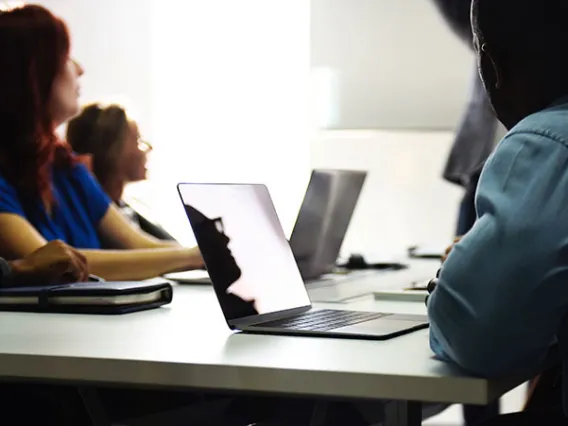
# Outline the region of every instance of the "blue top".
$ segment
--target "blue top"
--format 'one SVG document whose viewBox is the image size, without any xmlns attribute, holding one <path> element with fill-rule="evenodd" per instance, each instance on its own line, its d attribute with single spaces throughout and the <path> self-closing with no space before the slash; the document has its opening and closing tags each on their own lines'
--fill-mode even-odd
<svg viewBox="0 0 568 426">
<path fill-rule="evenodd" d="M 76 165 L 71 168 L 55 168 L 52 173 L 52 183 L 54 191 L 55 202 L 51 216 L 47 214 L 45 207 L 39 198 L 28 202 L 19 196 L 16 190 L 5 178 L 0 175 L 0 213 L 11 213 L 19 215 L 27 219 L 46 240 L 50 241 L 59 239 L 74 247 L 81 249 L 97 249 L 101 248 L 100 240 L 97 232 L 100 221 L 106 213 L 111 201 L 92 175 L 83 165 Z"/>
<path fill-rule="evenodd" d="M 455 363 L 471 373 L 482 376 L 529 375 L 539 371 L 554 344 L 558 341 L 563 362 L 568 362 L 565 334 L 568 330 L 564 323 L 568 304 L 568 105 L 565 101 L 525 118 L 506 135 L 487 162 L 481 175 L 476 194 L 477 221 L 473 227 L 453 249 L 442 268 L 437 286 L 428 300 L 428 312 L 431 323 L 430 338 L 432 350 L 441 358 Z M 568 381 L 564 381 L 564 389 L 568 390 Z"/>
</svg>

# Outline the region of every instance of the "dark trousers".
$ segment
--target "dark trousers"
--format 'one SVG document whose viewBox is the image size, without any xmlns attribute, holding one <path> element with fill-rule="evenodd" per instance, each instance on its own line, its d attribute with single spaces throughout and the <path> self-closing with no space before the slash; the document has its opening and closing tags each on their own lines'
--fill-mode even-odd
<svg viewBox="0 0 568 426">
<path fill-rule="evenodd" d="M 564 415 L 561 410 L 556 411 L 542 412 L 523 412 L 510 414 L 497 417 L 481 424 L 480 426 L 564 426 L 568 425 L 568 420 Z"/>
<path fill-rule="evenodd" d="M 155 390 L 107 389 L 96 390 L 103 409 L 110 421 L 117 422 L 143 417 L 153 416 L 194 406 L 191 419 L 184 416 L 188 413 L 179 414 L 193 426 L 208 425 L 243 426 L 258 422 L 282 422 L 296 426 L 308 426 L 312 417 L 316 403 L 311 399 L 291 398 L 202 395 L 197 393 Z M 5 419 L 11 419 L 5 424 L 53 426 L 91 426 L 90 417 L 78 389 L 72 386 L 35 384 L 6 384 L 0 384 L 0 412 Z M 360 404 L 333 402 L 326 406 L 325 426 L 364 426 L 381 422 L 384 415 L 382 402 L 372 402 Z"/>
<path fill-rule="evenodd" d="M 5 424 L 24 425 L 61 426 L 91 426 L 91 421 L 88 410 L 78 388 L 72 386 L 37 384 L 14 384 L 2 383 L 0 387 L 0 412 L 5 419 L 11 420 Z M 181 408 L 202 406 L 210 408 L 210 412 L 200 413 L 196 421 L 190 424 L 200 425 L 205 421 L 207 425 L 220 424 L 233 426 L 225 420 L 224 416 L 231 399 L 214 396 L 204 396 L 187 392 L 175 392 L 144 390 L 98 389 L 97 394 L 104 413 L 109 419 L 114 422 L 160 414 Z M 253 420 L 252 416 L 246 419 L 249 423 L 238 423 L 234 426 L 240 426 L 248 424 Z"/>
<path fill-rule="evenodd" d="M 499 416 L 500 408 L 499 400 L 488 405 L 483 406 L 471 405 L 464 405 L 463 410 L 464 422 L 466 426 L 477 426 L 484 423 L 482 422 L 492 418 Z"/>
<path fill-rule="evenodd" d="M 0 409 L 3 419 L 7 420 L 5 424 L 22 425 L 65 426 L 80 426 L 89 425 L 89 417 L 83 406 L 79 392 L 75 388 L 58 386 L 26 384 L 0 384 Z"/>
</svg>

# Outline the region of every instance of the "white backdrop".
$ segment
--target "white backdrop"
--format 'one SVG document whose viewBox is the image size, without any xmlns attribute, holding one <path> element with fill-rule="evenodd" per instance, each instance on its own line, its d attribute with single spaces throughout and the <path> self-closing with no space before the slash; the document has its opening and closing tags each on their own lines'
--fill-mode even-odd
<svg viewBox="0 0 568 426">
<path fill-rule="evenodd" d="M 95 101 L 117 101 L 126 105 L 140 122 L 143 132 L 151 137 L 153 133 L 153 122 L 151 114 L 152 102 L 150 84 L 151 80 L 150 65 L 152 60 L 149 49 L 152 32 L 151 28 L 150 0 L 41 0 L 33 2 L 43 5 L 66 21 L 72 36 L 72 54 L 83 66 L 85 73 L 81 80 L 81 100 L 83 104 Z"/>
<path fill-rule="evenodd" d="M 465 45 L 450 31 L 430 0 L 311 0 L 311 60 L 320 97 L 318 115 L 323 127 L 349 129 L 454 129 L 466 100 L 469 84 L 474 67 L 473 55 Z"/>
<path fill-rule="evenodd" d="M 163 188 L 169 188 L 177 181 L 265 182 L 271 191 L 280 217 L 287 232 L 291 230 L 309 174 L 308 94 L 309 82 L 309 3 L 304 0 L 161 0 L 153 3 L 152 14 L 153 27 L 151 80 L 152 94 L 152 114 L 158 147 L 151 178 Z M 184 218 L 173 214 L 170 220 L 181 224 Z"/>
</svg>

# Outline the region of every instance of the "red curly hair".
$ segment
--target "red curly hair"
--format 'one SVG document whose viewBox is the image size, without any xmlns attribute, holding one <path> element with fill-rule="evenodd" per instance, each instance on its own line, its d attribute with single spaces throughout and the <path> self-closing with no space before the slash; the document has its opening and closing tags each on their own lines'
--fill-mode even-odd
<svg viewBox="0 0 568 426">
<path fill-rule="evenodd" d="M 56 77 L 66 64 L 70 50 L 70 37 L 65 23 L 43 7 L 35 5 L 28 5 L 16 9 L 0 12 L 0 128 L 2 132 L 0 139 L 0 173 L 26 197 L 40 197 L 48 208 L 52 206 L 54 199 L 51 181 L 51 167 L 69 167 L 73 161 L 70 149 L 58 140 L 49 107 L 53 83 Z"/>
</svg>

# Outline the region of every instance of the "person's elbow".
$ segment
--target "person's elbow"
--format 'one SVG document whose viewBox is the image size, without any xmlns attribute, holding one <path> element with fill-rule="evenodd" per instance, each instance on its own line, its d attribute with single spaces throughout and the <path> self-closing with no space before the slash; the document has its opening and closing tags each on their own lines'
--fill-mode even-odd
<svg viewBox="0 0 568 426">
<path fill-rule="evenodd" d="M 443 360 L 449 360 L 470 374 L 483 377 L 523 376 L 535 372 L 545 361 L 550 345 L 543 340 L 531 342 L 524 334 L 523 325 L 518 323 L 518 327 L 511 327 L 510 318 L 504 318 L 502 309 L 495 306 L 493 309 L 476 310 L 461 299 L 451 297 L 447 290 L 438 288 L 430 298 L 428 305 L 432 350 Z"/>
</svg>

